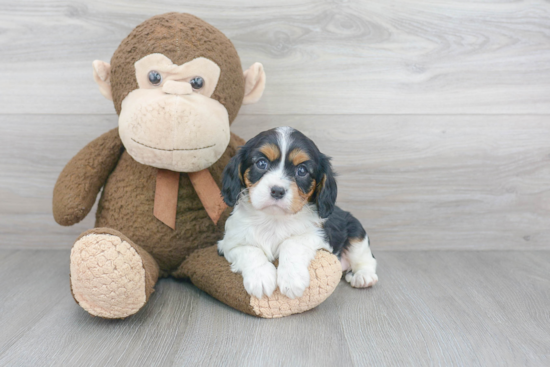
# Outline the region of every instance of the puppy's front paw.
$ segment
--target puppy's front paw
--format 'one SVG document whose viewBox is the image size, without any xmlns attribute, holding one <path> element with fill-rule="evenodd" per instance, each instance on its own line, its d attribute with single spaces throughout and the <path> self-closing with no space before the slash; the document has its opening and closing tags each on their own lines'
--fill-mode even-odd
<svg viewBox="0 0 550 367">
<path fill-rule="evenodd" d="M 303 293 L 310 283 L 309 271 L 307 267 L 280 266 L 277 272 L 277 283 L 281 293 L 292 299 L 301 297 Z"/>
<path fill-rule="evenodd" d="M 357 288 L 365 288 L 373 286 L 377 283 L 378 277 L 374 269 L 368 267 L 360 269 L 354 273 L 350 272 L 346 274 L 345 278 L 347 282 L 349 282 L 352 287 Z"/>
<path fill-rule="evenodd" d="M 245 288 L 248 293 L 258 298 L 262 298 L 263 295 L 271 296 L 277 286 L 277 271 L 275 267 L 272 263 L 269 262 L 257 268 L 242 273 L 244 285 Z"/>
</svg>

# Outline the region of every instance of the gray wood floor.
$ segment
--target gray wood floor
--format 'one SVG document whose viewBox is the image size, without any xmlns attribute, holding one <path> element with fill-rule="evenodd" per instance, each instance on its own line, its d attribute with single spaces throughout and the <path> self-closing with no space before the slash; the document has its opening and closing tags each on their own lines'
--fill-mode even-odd
<svg viewBox="0 0 550 367">
<path fill-rule="evenodd" d="M 138 314 L 125 320 L 110 321 L 89 316 L 72 299 L 69 290 L 68 250 L 0 250 L 0 366 L 316 366 L 350 365 L 355 366 L 549 366 L 550 360 L 550 251 L 380 251 L 376 253 L 380 266 L 380 282 L 371 290 L 355 290 L 342 282 L 331 297 L 316 309 L 303 314 L 275 320 L 258 319 L 231 309 L 186 283 L 168 279 L 160 281 L 150 303 Z"/>
</svg>

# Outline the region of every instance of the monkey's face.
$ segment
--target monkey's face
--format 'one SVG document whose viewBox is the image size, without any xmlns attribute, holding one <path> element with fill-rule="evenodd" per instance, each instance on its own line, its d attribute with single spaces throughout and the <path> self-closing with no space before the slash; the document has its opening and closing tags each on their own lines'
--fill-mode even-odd
<svg viewBox="0 0 550 367">
<path fill-rule="evenodd" d="M 192 172 L 201 170 L 210 166 L 219 159 L 224 152 L 230 140 L 229 119 L 226 108 L 216 100 L 211 98 L 220 77 L 220 68 L 212 61 L 203 57 L 197 58 L 182 65 L 175 65 L 167 56 L 160 54 L 150 54 L 135 63 L 136 78 L 139 88 L 130 92 L 122 102 L 122 107 L 119 119 L 119 132 L 123 143 L 129 154 L 139 163 L 180 172 Z"/>
<path fill-rule="evenodd" d="M 219 159 L 227 148 L 230 138 L 229 126 L 237 114 L 241 104 L 253 103 L 259 100 L 265 87 L 265 74 L 261 64 L 256 63 L 243 72 L 238 54 L 230 40 L 213 26 L 189 14 L 169 13 L 150 18 L 138 26 L 123 40 L 113 56 L 111 64 L 97 60 L 93 63 L 95 79 L 103 96 L 113 101 L 119 117 L 119 134 L 127 151 L 138 163 L 179 172 L 195 172 L 209 167 Z"/>
</svg>

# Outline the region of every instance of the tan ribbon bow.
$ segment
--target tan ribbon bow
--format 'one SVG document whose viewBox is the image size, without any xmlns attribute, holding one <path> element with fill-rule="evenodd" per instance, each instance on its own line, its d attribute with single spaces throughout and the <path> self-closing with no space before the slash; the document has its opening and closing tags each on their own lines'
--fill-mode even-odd
<svg viewBox="0 0 550 367">
<path fill-rule="evenodd" d="M 159 169 L 157 174 L 154 207 L 154 216 L 171 228 L 175 230 L 180 173 L 163 169 Z M 205 169 L 201 171 L 188 173 L 191 182 L 208 215 L 216 225 L 221 215 L 227 207 L 221 196 L 221 192 L 208 169 Z"/>
</svg>

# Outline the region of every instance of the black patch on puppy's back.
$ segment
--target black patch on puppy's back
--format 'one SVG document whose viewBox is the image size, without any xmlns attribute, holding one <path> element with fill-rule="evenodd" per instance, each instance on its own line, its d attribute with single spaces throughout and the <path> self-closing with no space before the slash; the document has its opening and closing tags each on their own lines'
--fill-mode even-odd
<svg viewBox="0 0 550 367">
<path fill-rule="evenodd" d="M 366 232 L 360 222 L 350 213 L 341 209 L 336 205 L 332 213 L 327 219 L 324 224 L 325 237 L 327 241 L 333 249 L 333 253 L 339 257 L 341 256 L 342 252 L 348 248 L 351 244 L 350 240 L 362 241 L 367 236 Z"/>
</svg>

